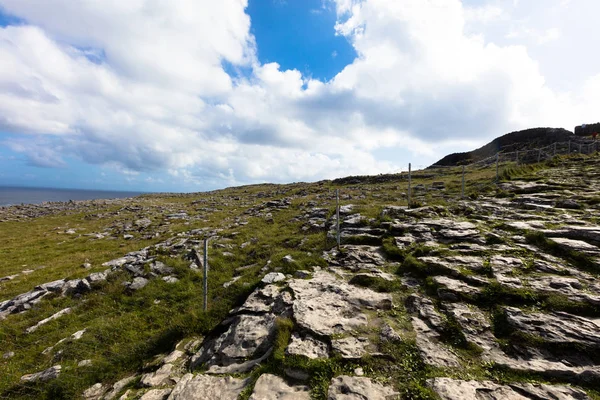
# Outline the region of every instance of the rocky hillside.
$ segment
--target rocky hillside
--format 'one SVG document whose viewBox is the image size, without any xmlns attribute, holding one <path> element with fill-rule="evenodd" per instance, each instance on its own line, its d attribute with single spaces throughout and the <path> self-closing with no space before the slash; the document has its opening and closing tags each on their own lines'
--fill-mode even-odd
<svg viewBox="0 0 600 400">
<path fill-rule="evenodd" d="M 405 181 L 251 186 L 195 195 L 141 197 L 135 199 L 0 209 L 0 321 L 0 398 L 171 399 L 453 399 L 600 399 L 600 174 L 597 154 L 555 158 L 544 164 L 526 166 L 502 165 L 502 180 L 494 183 L 495 169 L 471 171 L 467 176 L 467 198 L 460 197 L 460 173 L 446 168 L 444 176 L 415 175 L 412 208 L 406 206 Z M 202 239 L 210 237 L 208 311 L 202 311 Z M 341 248 L 335 245 L 335 189 L 341 190 Z"/>
<path fill-rule="evenodd" d="M 588 124 L 584 125 L 576 126 L 574 132 L 576 136 L 590 136 L 594 134 L 594 133 L 599 134 L 600 132 L 600 123 L 596 123 L 592 124 Z"/>
<path fill-rule="evenodd" d="M 446 156 L 434 164 L 437 166 L 454 166 L 458 165 L 469 164 L 494 156 L 499 152 L 508 152 L 528 150 L 550 145 L 556 142 L 562 142 L 570 140 L 579 140 L 571 132 L 561 128 L 533 128 L 509 133 L 495 139 L 491 142 L 480 148 L 469 152 L 455 153 Z"/>
</svg>

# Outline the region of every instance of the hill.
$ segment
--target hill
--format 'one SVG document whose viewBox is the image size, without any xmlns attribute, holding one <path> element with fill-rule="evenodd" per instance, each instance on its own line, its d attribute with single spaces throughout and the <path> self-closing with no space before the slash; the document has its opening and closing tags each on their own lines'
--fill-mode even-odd
<svg viewBox="0 0 600 400">
<path fill-rule="evenodd" d="M 483 394 L 490 398 L 600 400 L 600 218 L 600 175 L 598 154 L 578 154 L 529 165 L 502 164 L 498 183 L 495 167 L 466 170 L 466 196 L 461 199 L 461 173 L 451 168 L 413 175 L 413 205 L 407 208 L 406 180 L 357 179 L 283 185 L 255 185 L 206 193 L 150 195 L 129 199 L 86 201 L 0 208 L 0 399 L 117 399 L 220 400 L 297 399 L 301 400 L 408 399 L 478 400 Z M 203 240 L 209 238 L 207 293 L 203 283 Z M 336 188 L 340 191 L 339 219 L 341 246 L 336 247 Z"/>
<path fill-rule="evenodd" d="M 560 142 L 574 139 L 573 133 L 567 130 L 560 128 L 534 128 L 525 130 L 512 132 L 495 139 L 489 143 L 473 151 L 458 153 L 454 153 L 446 156 L 434 164 L 438 166 L 453 166 L 473 163 L 493 156 L 499 151 L 508 152 L 527 150 L 541 147 L 549 145 L 555 142 Z"/>
</svg>

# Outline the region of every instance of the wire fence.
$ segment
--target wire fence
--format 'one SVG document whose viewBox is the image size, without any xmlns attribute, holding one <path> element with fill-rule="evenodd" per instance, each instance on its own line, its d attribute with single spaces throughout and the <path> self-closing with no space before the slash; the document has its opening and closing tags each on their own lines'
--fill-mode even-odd
<svg viewBox="0 0 600 400">
<path fill-rule="evenodd" d="M 423 184 L 412 187 L 412 179 L 426 180 L 431 179 L 439 179 L 457 174 L 461 175 L 460 183 L 461 189 L 461 197 L 465 198 L 466 175 L 485 170 L 495 166 L 495 174 L 494 181 L 500 181 L 501 169 L 507 166 L 507 164 L 522 165 L 540 163 L 560 155 L 591 154 L 597 153 L 600 147 L 598 141 L 582 138 L 578 138 L 573 140 L 557 142 L 537 148 L 509 151 L 500 150 L 493 155 L 474 162 L 456 165 L 441 165 L 435 164 L 423 169 L 413 171 L 412 164 L 408 164 L 408 171 L 400 173 L 402 180 L 405 173 L 408 182 L 407 193 L 407 201 L 410 208 L 416 189 L 423 188 Z M 443 188 L 443 182 L 432 182 L 432 189 Z"/>
</svg>

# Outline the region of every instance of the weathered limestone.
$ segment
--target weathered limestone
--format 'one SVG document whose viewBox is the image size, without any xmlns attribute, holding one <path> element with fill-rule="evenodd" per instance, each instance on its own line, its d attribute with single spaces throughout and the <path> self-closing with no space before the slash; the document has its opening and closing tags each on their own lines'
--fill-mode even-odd
<svg viewBox="0 0 600 400">
<path fill-rule="evenodd" d="M 351 336 L 347 337 L 338 339 L 333 339 L 331 343 L 333 351 L 339 353 L 342 358 L 347 359 L 359 359 L 368 352 L 366 348 L 370 343 L 368 339 L 363 337 L 355 337 Z"/>
<path fill-rule="evenodd" d="M 219 377 L 199 374 L 195 376 L 192 374 L 185 374 L 179 381 L 173 389 L 167 400 L 229 400 L 236 399 L 240 394 L 247 384 L 247 380 L 238 379 L 229 376 L 225 377 Z"/>
<path fill-rule="evenodd" d="M 166 389 L 153 389 L 145 393 L 141 396 L 139 400 L 164 400 L 168 398 L 172 391 L 173 390 L 168 388 Z"/>
<path fill-rule="evenodd" d="M 162 385 L 175 383 L 171 378 L 174 367 L 172 364 L 168 363 L 160 367 L 157 371 L 143 375 L 140 382 L 142 386 L 149 387 L 161 386 Z"/>
<path fill-rule="evenodd" d="M 548 314 L 540 313 L 525 313 L 520 309 L 513 307 L 505 307 L 505 313 L 506 319 L 511 326 L 526 333 L 538 336 L 549 342 L 561 344 L 572 344 L 574 343 L 594 348 L 600 348 L 600 325 L 586 318 L 562 312 L 553 312 Z"/>
<path fill-rule="evenodd" d="M 106 386 L 100 383 L 96 383 L 87 389 L 83 392 L 83 398 L 87 400 L 95 400 L 100 399 L 105 392 L 106 392 L 107 388 Z"/>
<path fill-rule="evenodd" d="M 334 378 L 333 378 L 329 387 L 328 396 L 328 400 L 392 400 L 399 394 L 391 388 L 375 382 L 368 378 L 363 377 L 339 376 Z"/>
<path fill-rule="evenodd" d="M 254 359 L 264 355 L 271 347 L 275 331 L 275 317 L 273 314 L 257 315 L 249 315 L 243 314 L 234 317 L 227 330 L 220 336 L 213 341 L 206 342 L 203 346 L 200 351 L 192 360 L 193 365 L 197 365 L 206 362 L 212 365 L 221 365 L 225 366 L 239 362 L 249 358 Z"/>
<path fill-rule="evenodd" d="M 428 385 L 439 395 L 442 400 L 479 400 L 483 399 L 498 400 L 520 400 L 543 399 L 578 400 L 582 400 L 589 399 L 586 393 L 581 390 L 566 386 L 556 386 L 552 385 L 523 383 L 506 385 L 505 386 L 494 383 L 490 381 L 465 381 L 448 378 L 436 378 L 428 380 Z"/>
<path fill-rule="evenodd" d="M 248 371 L 270 354 L 275 332 L 275 317 L 288 315 L 291 307 L 291 295 L 287 292 L 282 292 L 280 288 L 274 285 L 268 285 L 254 291 L 242 306 L 231 311 L 232 316 L 221 324 L 227 329 L 216 337 L 207 339 L 191 361 L 192 368 L 205 363 L 209 368 L 209 373 L 228 373 Z"/>
<path fill-rule="evenodd" d="M 291 355 L 298 355 L 313 359 L 324 358 L 328 358 L 329 353 L 327 344 L 309 335 L 302 337 L 297 333 L 293 333 L 289 344 L 286 349 L 286 352 Z"/>
<path fill-rule="evenodd" d="M 129 384 L 134 380 L 136 379 L 136 376 L 130 376 L 122 379 L 118 381 L 112 386 L 111 391 L 106 394 L 103 398 L 103 400 L 111 400 L 115 399 L 118 394 Z"/>
<path fill-rule="evenodd" d="M 269 284 L 278 282 L 286 280 L 285 279 L 285 275 L 281 273 L 277 272 L 272 272 L 267 274 L 266 274 L 261 281 L 266 284 Z"/>
<path fill-rule="evenodd" d="M 316 271 L 312 279 L 306 280 L 295 279 L 288 283 L 295 296 L 293 307 L 294 318 L 300 327 L 321 336 L 329 336 L 351 331 L 356 328 L 367 324 L 367 316 L 361 312 L 361 308 L 380 309 L 391 309 L 392 299 L 389 294 L 377 293 L 369 289 L 355 287 L 325 271 Z"/>
<path fill-rule="evenodd" d="M 20 378 L 21 382 L 43 382 L 58 378 L 60 374 L 61 370 L 61 365 L 56 365 L 43 371 L 36 373 L 25 375 Z"/>
<path fill-rule="evenodd" d="M 418 316 L 412 317 L 411 321 L 416 334 L 416 343 L 418 348 L 425 363 L 433 366 L 456 367 L 461 366 L 457 356 L 441 343 L 441 337 L 440 333 L 444 326 L 445 320 L 436 310 L 431 300 L 414 294 L 408 297 L 406 304 L 407 311 L 418 314 Z"/>
<path fill-rule="evenodd" d="M 462 281 L 444 276 L 435 276 L 433 279 L 435 283 L 439 286 L 438 291 L 438 295 L 442 300 L 451 301 L 458 301 L 462 295 L 471 296 L 476 296 L 481 293 L 481 288 L 472 286 Z"/>
<path fill-rule="evenodd" d="M 281 378 L 275 375 L 269 374 L 264 374 L 260 376 L 255 385 L 253 393 L 250 398 L 250 400 L 310 400 L 310 395 L 308 387 L 304 386 L 293 386 L 288 384 Z"/>
</svg>

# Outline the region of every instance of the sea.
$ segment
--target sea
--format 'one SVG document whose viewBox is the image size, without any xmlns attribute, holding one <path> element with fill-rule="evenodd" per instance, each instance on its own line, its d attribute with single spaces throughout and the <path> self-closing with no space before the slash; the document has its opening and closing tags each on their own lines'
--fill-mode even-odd
<svg viewBox="0 0 600 400">
<path fill-rule="evenodd" d="M 79 189 L 44 188 L 26 187 L 10 187 L 0 186 L 0 207 L 5 206 L 24 204 L 39 204 L 45 202 L 67 202 L 70 200 L 82 200 L 105 199 L 123 198 L 134 197 L 143 194 L 142 192 L 116 191 L 89 190 Z"/>
</svg>

